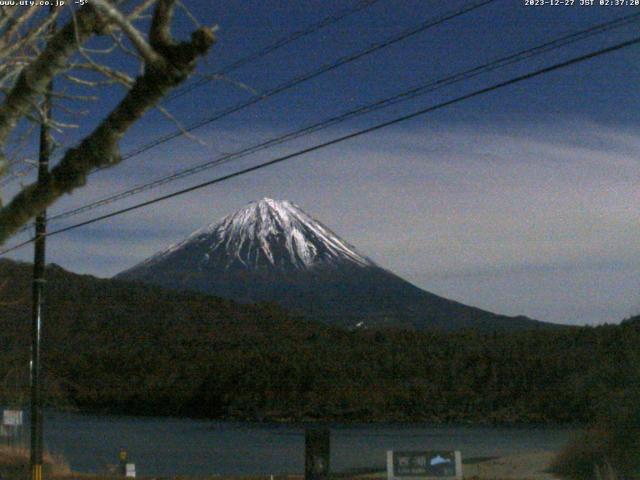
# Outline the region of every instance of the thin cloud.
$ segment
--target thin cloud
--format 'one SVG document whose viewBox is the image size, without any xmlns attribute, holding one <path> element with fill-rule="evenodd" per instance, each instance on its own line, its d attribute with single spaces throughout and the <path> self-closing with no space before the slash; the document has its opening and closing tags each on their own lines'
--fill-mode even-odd
<svg viewBox="0 0 640 480">
<path fill-rule="evenodd" d="M 569 121 L 530 128 L 525 123 L 505 127 L 466 125 L 403 128 L 346 143 L 141 210 L 53 239 L 50 259 L 72 270 L 110 276 L 248 203 L 264 196 L 292 200 L 381 265 L 438 294 L 503 313 L 524 314 L 538 319 L 572 323 L 594 323 L 619 320 L 629 315 L 638 303 L 633 295 L 619 296 L 631 272 L 626 266 L 640 258 L 640 213 L 633 201 L 640 197 L 640 138 L 630 129 L 605 128 L 592 123 Z M 126 169 L 95 180 L 74 202 L 122 189 L 150 175 L 147 165 L 133 163 Z M 212 170 L 182 182 L 183 186 L 214 177 L 224 170 Z M 208 159 L 195 148 L 181 153 L 192 164 Z M 173 184 L 140 197 L 132 197 L 131 203 L 179 188 Z M 172 162 L 164 153 L 153 160 L 164 166 Z M 272 157 L 264 153 L 255 160 L 244 160 L 245 165 Z M 252 139 L 278 129 L 261 132 L 251 131 Z M 242 137 L 242 131 L 233 131 L 231 139 Z M 283 145 L 278 152 L 294 149 Z M 556 291 L 563 284 L 561 297 Z"/>
</svg>

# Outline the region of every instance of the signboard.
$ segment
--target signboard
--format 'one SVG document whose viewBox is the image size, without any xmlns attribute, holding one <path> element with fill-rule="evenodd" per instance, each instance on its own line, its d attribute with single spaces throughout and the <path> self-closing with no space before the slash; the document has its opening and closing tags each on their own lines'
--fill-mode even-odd
<svg viewBox="0 0 640 480">
<path fill-rule="evenodd" d="M 457 479 L 462 479 L 462 468 L 461 453 L 458 451 L 387 451 L 387 468 L 388 480 L 429 479 L 440 479 L 444 478 Z"/>
<path fill-rule="evenodd" d="M 131 478 L 135 478 L 136 476 L 136 471 L 135 464 L 133 463 L 127 463 L 126 465 L 125 472 L 125 476 Z"/>
<path fill-rule="evenodd" d="M 3 425 L 8 426 L 21 426 L 23 423 L 23 414 L 22 410 L 4 410 L 3 415 Z"/>
</svg>

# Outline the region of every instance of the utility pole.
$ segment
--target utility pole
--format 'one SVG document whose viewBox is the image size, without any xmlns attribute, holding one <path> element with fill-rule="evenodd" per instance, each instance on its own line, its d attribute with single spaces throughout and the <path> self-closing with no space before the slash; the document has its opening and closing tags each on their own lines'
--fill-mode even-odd
<svg viewBox="0 0 640 480">
<path fill-rule="evenodd" d="M 34 260 L 32 295 L 31 357 L 30 366 L 30 460 L 31 480 L 43 480 L 43 424 L 42 401 L 41 368 L 41 349 L 42 327 L 43 301 L 45 282 L 45 252 L 47 211 L 43 210 L 36 218 L 35 225 Z M 49 174 L 49 160 L 52 147 L 52 141 L 49 124 L 52 108 L 51 102 L 53 85 L 52 81 L 47 85 L 42 106 L 42 119 L 40 127 L 40 139 L 38 169 L 38 183 L 43 183 L 47 181 Z M 55 32 L 55 21 L 51 25 L 50 33 Z M 52 6 L 49 13 L 53 12 Z"/>
<path fill-rule="evenodd" d="M 330 476 L 330 432 L 329 428 L 320 426 L 314 426 L 306 429 L 305 434 L 305 471 L 304 480 L 328 480 Z"/>
</svg>

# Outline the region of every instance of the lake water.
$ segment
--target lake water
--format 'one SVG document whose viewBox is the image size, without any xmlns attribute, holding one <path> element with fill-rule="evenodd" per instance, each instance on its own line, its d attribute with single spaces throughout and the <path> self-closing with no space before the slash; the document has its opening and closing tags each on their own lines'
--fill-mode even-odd
<svg viewBox="0 0 640 480">
<path fill-rule="evenodd" d="M 229 475 L 272 474 L 277 475 L 302 473 L 304 468 L 304 427 L 300 425 L 282 425 L 210 421 L 169 418 L 142 418 L 138 417 L 85 415 L 47 411 L 45 415 L 45 443 L 48 450 L 63 455 L 74 471 L 104 473 L 108 464 L 116 464 L 120 447 L 126 448 L 130 458 L 136 465 L 138 475 Z M 462 451 L 463 458 L 482 456 L 494 456 L 540 450 L 557 450 L 570 438 L 574 431 L 569 429 L 551 428 L 444 427 L 421 424 L 379 424 L 375 425 L 331 425 L 331 470 L 337 472 L 358 468 L 385 467 L 385 450 L 394 449 L 457 449 Z"/>
</svg>

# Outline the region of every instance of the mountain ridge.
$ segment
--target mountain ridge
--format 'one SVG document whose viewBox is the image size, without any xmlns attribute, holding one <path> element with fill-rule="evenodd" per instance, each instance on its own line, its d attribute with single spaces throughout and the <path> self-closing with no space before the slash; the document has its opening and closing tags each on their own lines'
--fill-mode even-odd
<svg viewBox="0 0 640 480">
<path fill-rule="evenodd" d="M 191 234 L 183 240 L 114 277 L 181 290 L 192 290 L 219 296 L 243 303 L 273 301 L 292 311 L 341 327 L 392 327 L 452 330 L 463 328 L 476 328 L 484 331 L 535 328 L 553 325 L 522 317 L 508 317 L 450 300 L 421 289 L 378 265 L 332 231 L 291 202 L 266 198 L 249 205 Z"/>
</svg>

